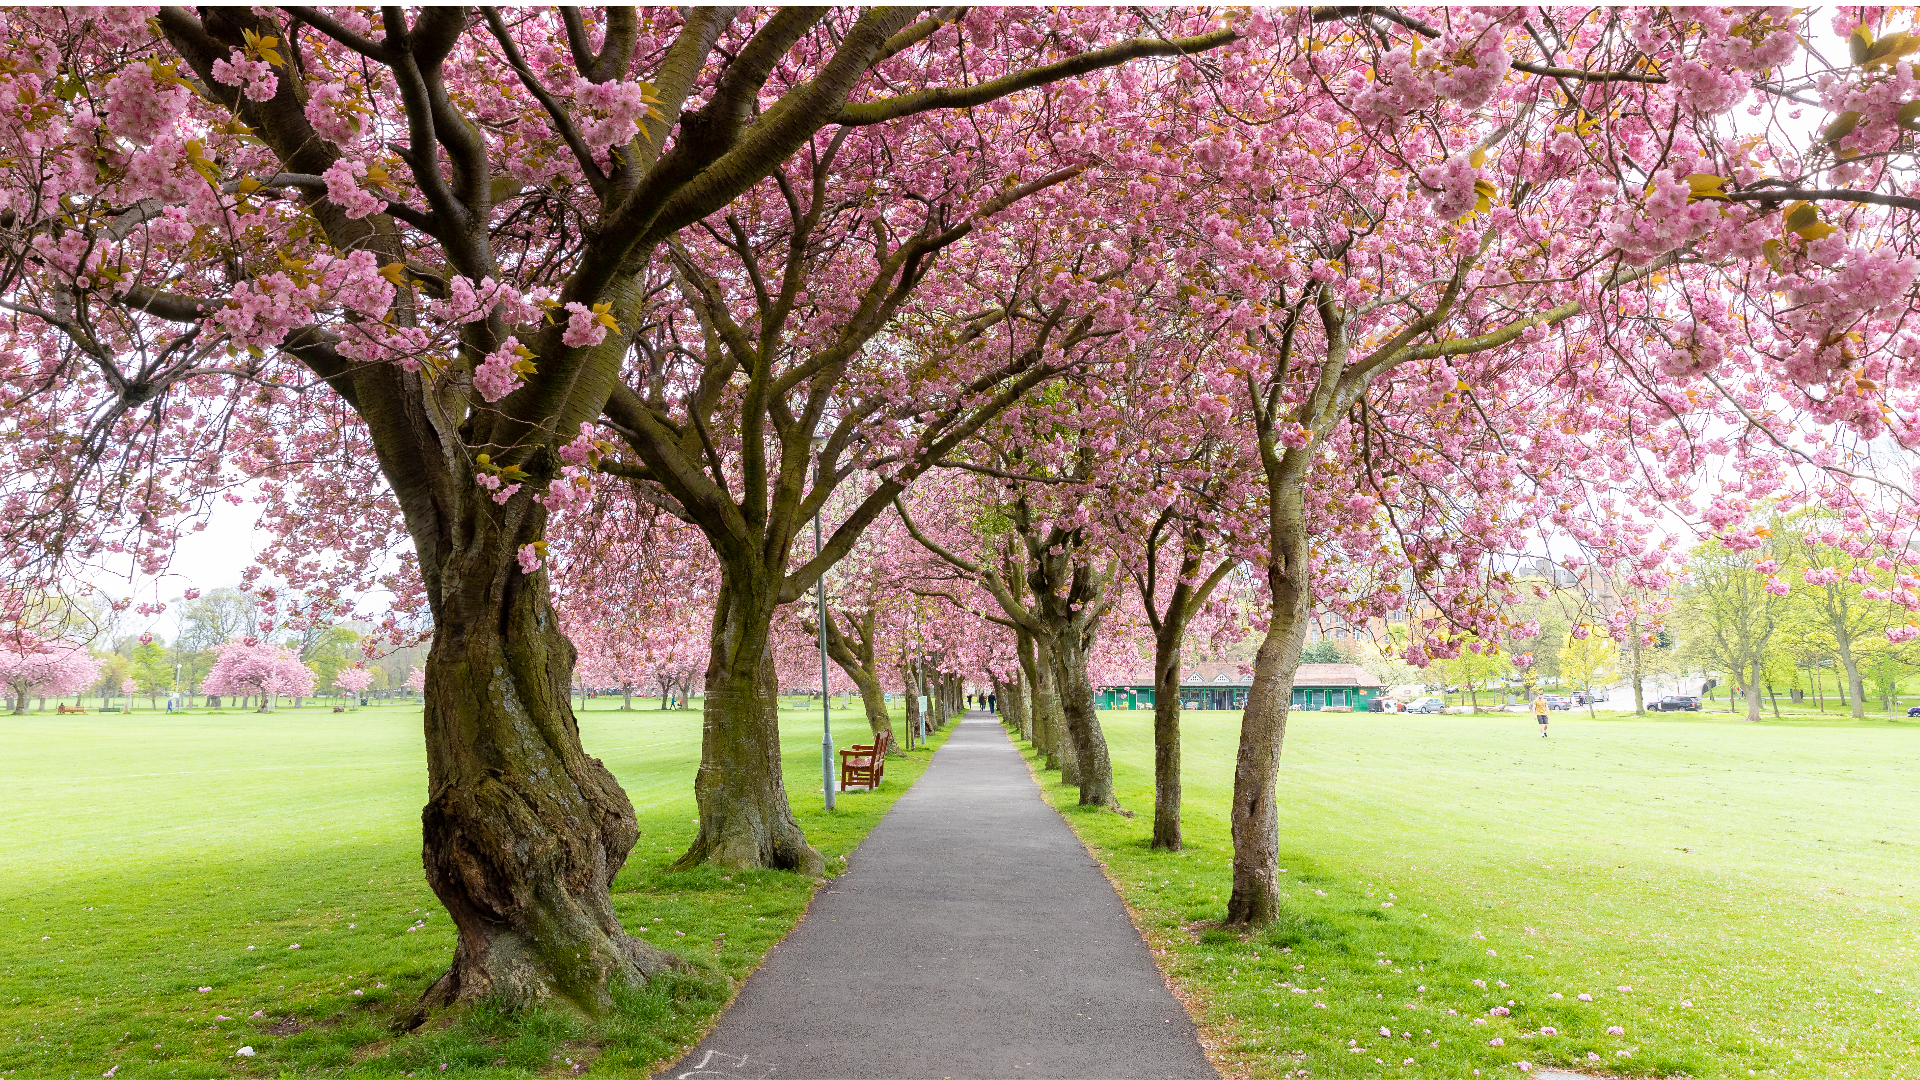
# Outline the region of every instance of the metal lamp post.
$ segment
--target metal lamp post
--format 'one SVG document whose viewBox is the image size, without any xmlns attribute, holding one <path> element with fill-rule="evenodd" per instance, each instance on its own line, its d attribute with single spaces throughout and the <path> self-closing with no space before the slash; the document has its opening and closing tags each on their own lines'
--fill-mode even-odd
<svg viewBox="0 0 1920 1080">
<path fill-rule="evenodd" d="M 831 733 L 830 702 L 828 690 L 828 660 L 826 610 L 824 598 L 824 570 L 816 580 L 816 615 L 822 678 L 821 687 L 823 728 L 822 757 L 824 806 L 829 812 L 835 809 L 835 781 L 833 763 L 834 751 Z M 817 508 L 814 523 L 816 560 L 822 551 L 822 510 Z M 820 481 L 820 469 L 818 455 L 827 439 L 816 435 L 811 441 L 816 455 L 816 486 Z"/>
</svg>

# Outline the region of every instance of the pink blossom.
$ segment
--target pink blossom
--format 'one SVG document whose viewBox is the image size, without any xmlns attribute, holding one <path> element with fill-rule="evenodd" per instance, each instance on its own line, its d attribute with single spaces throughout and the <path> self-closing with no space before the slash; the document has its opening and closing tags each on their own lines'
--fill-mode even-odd
<svg viewBox="0 0 1920 1080">
<path fill-rule="evenodd" d="M 500 400 L 519 386 L 522 380 L 520 373 L 514 370 L 514 365 L 520 361 L 516 351 L 520 346 L 516 338 L 509 335 L 493 353 L 488 354 L 474 372 L 473 379 L 474 386 L 487 401 L 492 402 Z"/>
<path fill-rule="evenodd" d="M 367 217 L 385 210 L 385 200 L 361 186 L 358 173 L 350 162 L 344 159 L 327 169 L 323 176 L 327 184 L 329 199 L 343 208 L 348 218 L 357 219 Z"/>
<path fill-rule="evenodd" d="M 567 327 L 562 336 L 563 343 L 569 347 L 576 348 L 598 346 L 604 339 L 608 330 L 595 314 L 583 304 L 572 302 L 565 306 L 569 314 Z"/>
<path fill-rule="evenodd" d="M 516 556 L 518 563 L 523 574 L 530 574 L 539 569 L 542 564 L 534 544 L 529 543 L 520 547 L 517 551 Z"/>
<path fill-rule="evenodd" d="M 276 94 L 278 82 L 270 64 L 262 60 L 247 61 L 239 50 L 231 50 L 230 59 L 216 59 L 210 67 L 215 81 L 231 86 L 243 86 L 246 98 L 255 101 L 268 101 Z"/>
</svg>

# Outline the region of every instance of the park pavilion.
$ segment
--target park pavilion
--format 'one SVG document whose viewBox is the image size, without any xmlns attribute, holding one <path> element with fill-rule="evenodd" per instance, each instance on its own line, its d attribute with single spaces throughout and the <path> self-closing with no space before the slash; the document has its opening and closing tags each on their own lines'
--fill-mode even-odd
<svg viewBox="0 0 1920 1080">
<path fill-rule="evenodd" d="M 1386 690 L 1381 682 L 1355 663 L 1312 663 L 1299 665 L 1295 677 L 1291 708 L 1312 711 L 1334 706 L 1363 711 Z M 1252 681 L 1251 666 L 1234 663 L 1194 663 L 1183 666 L 1180 698 L 1184 708 L 1215 710 L 1241 709 L 1245 706 Z M 1154 704 L 1153 676 L 1151 667 L 1144 666 L 1125 676 L 1123 682 L 1104 687 L 1095 694 L 1101 709 L 1152 709 Z"/>
</svg>

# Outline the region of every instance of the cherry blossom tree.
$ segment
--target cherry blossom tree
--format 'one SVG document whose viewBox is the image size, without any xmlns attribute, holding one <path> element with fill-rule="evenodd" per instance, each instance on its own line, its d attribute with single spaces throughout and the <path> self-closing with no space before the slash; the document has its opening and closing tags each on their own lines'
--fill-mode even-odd
<svg viewBox="0 0 1920 1080">
<path fill-rule="evenodd" d="M 214 665 L 202 682 L 200 690 L 202 694 L 226 696 L 256 695 L 260 698 L 259 712 L 270 712 L 281 694 L 298 698 L 311 696 L 315 688 L 315 674 L 290 648 L 253 639 L 243 639 L 220 645 Z"/>
<path fill-rule="evenodd" d="M 44 641 L 16 635 L 16 639 L 0 646 L 0 686 L 4 686 L 12 702 L 12 712 L 17 715 L 26 713 L 29 697 L 61 697 L 82 692 L 98 678 L 99 662 L 82 646 L 56 640 Z"/>
<path fill-rule="evenodd" d="M 1863 335 L 1859 358 L 1895 354 L 1915 264 L 1891 245 L 1846 244 L 1818 204 L 1827 199 L 1875 228 L 1901 230 L 1877 208 L 1901 206 L 1899 198 L 1860 190 L 1804 190 L 1805 169 L 1785 138 L 1743 142 L 1725 112 L 1757 92 L 1763 111 L 1801 91 L 1781 85 L 1804 23 L 1788 12 L 1724 12 L 1695 21 L 1652 9 L 1550 11 L 1322 9 L 1249 22 L 1263 77 L 1229 84 L 1134 150 L 1136 169 L 1185 176 L 1157 211 L 1162 249 L 1195 291 L 1193 338 L 1220 344 L 1216 371 L 1238 383 L 1259 448 L 1268 518 L 1262 564 L 1272 602 L 1236 761 L 1235 880 L 1228 921 L 1263 924 L 1278 913 L 1275 782 L 1293 671 L 1315 603 L 1357 618 L 1420 606 L 1406 655 L 1416 663 L 1453 657 L 1472 639 L 1497 641 L 1512 586 L 1492 560 L 1549 527 L 1594 548 L 1603 566 L 1649 557 L 1646 544 L 1619 524 L 1688 486 L 1715 454 L 1769 479 L 1793 419 L 1759 418 L 1768 392 L 1810 399 L 1796 416 L 1870 424 L 1831 391 L 1872 392 L 1832 373 L 1846 334 L 1814 349 L 1843 325 Z M 1871 36 L 1857 72 L 1814 79 L 1830 96 L 1840 83 L 1898 96 L 1879 73 L 1903 45 Z M 1768 328 L 1764 341 L 1729 344 L 1740 320 Z M 1766 380 L 1758 387 L 1713 382 L 1723 358 L 1727 374 Z"/>
<path fill-rule="evenodd" d="M 351 699 L 354 706 L 358 707 L 360 696 L 373 682 L 373 672 L 369 669 L 355 665 L 343 667 L 337 672 L 332 684 L 341 690 Z"/>
</svg>

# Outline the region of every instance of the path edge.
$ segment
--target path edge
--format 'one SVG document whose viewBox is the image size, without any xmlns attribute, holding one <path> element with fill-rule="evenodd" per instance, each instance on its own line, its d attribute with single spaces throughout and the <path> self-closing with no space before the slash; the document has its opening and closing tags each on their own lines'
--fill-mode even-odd
<svg viewBox="0 0 1920 1080">
<path fill-rule="evenodd" d="M 713 1013 L 708 1021 L 688 1045 L 677 1049 L 669 1056 L 646 1064 L 633 1075 L 645 1077 L 660 1077 L 665 1071 L 682 1061 L 709 1036 L 737 1001 L 746 982 L 764 966 L 775 947 L 784 943 L 804 922 L 811 913 L 812 904 L 826 886 L 852 868 L 853 857 L 866 842 L 867 836 L 862 836 L 860 842 L 843 857 L 843 865 L 838 873 L 817 879 L 809 893 L 806 904 L 787 931 L 761 955 L 752 968 L 737 979 L 729 977 L 729 995 L 726 1003 Z M 958 725 L 956 720 L 927 737 L 930 743 L 936 737 L 940 740 L 929 756 L 929 770 L 932 763 L 932 757 L 942 749 Z M 927 775 L 923 772 L 895 798 L 895 805 L 916 787 Z M 889 806 L 886 813 L 873 825 L 876 829 L 893 811 L 894 806 Z"/>
<path fill-rule="evenodd" d="M 1230 1028 L 1203 1020 L 1198 1010 L 1204 999 L 1187 991 L 1170 973 L 1165 962 L 1171 955 L 1169 950 L 1157 944 L 1145 927 L 1140 914 L 1130 902 L 1106 862 L 1052 798 L 1048 783 L 1036 767 L 1036 757 L 1029 754 L 1003 722 L 1000 729 L 1024 764 L 1042 799 L 1060 818 L 1108 883 L 1150 955 L 1165 987 L 1186 1013 L 1194 1026 L 1203 1055 L 1220 1080 L 1252 1080 L 1252 1074 L 1240 1060 L 1229 1058 L 1222 1048 L 1232 1032 Z"/>
</svg>

